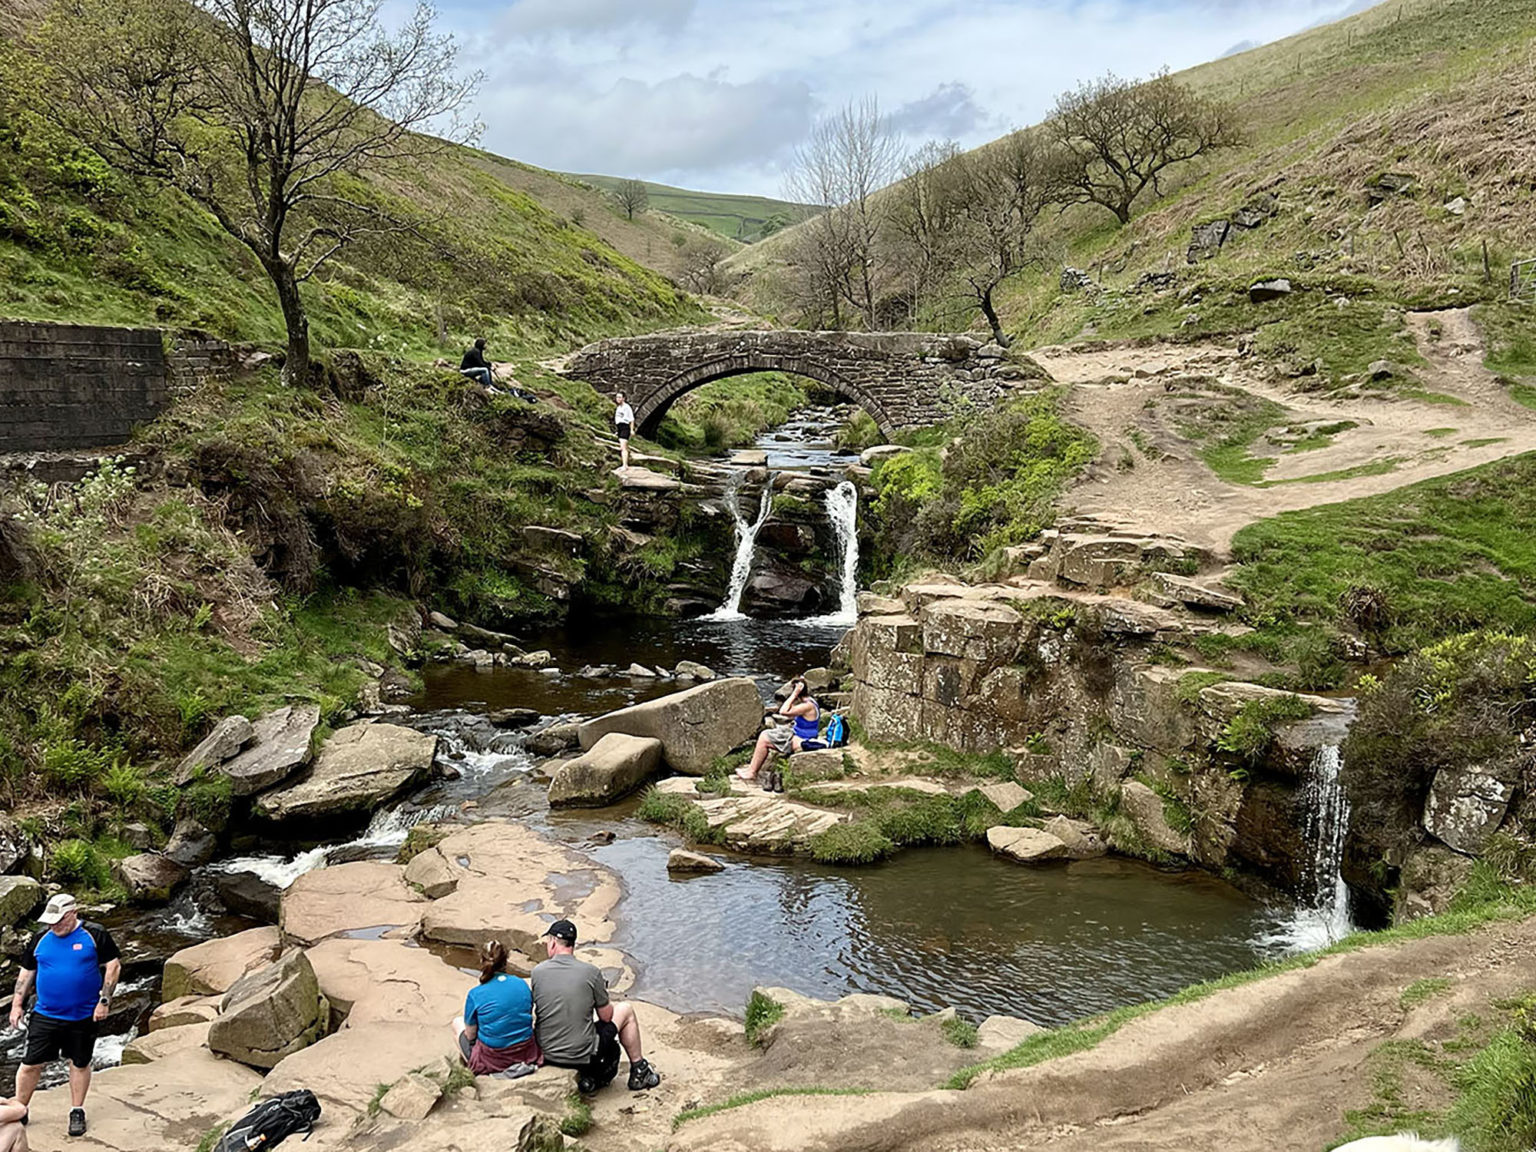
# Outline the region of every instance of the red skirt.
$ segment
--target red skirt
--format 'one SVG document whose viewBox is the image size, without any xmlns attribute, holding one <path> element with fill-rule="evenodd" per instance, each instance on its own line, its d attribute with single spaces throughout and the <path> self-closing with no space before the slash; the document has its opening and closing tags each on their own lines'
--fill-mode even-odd
<svg viewBox="0 0 1536 1152">
<path fill-rule="evenodd" d="M 514 1064 L 525 1063 L 542 1066 L 544 1059 L 536 1040 L 531 1038 L 523 1043 L 503 1048 L 491 1048 L 476 1040 L 473 1044 L 468 1057 L 468 1066 L 477 1075 L 492 1075 L 500 1072 Z"/>
</svg>

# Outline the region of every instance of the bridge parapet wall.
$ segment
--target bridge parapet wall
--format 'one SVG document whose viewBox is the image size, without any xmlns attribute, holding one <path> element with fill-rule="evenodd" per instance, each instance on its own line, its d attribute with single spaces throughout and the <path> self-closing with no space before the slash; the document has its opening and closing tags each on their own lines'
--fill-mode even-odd
<svg viewBox="0 0 1536 1152">
<path fill-rule="evenodd" d="M 988 405 L 1031 373 L 1007 360 L 1005 350 L 971 336 L 927 333 L 872 333 L 738 330 L 666 333 L 602 341 L 582 349 L 565 366 L 566 375 L 585 380 L 602 393 L 625 392 L 642 431 L 651 432 L 674 400 L 693 388 L 716 379 L 757 371 L 784 371 L 814 379 L 861 405 L 888 436 L 898 429 L 939 423 L 962 401 Z"/>
</svg>

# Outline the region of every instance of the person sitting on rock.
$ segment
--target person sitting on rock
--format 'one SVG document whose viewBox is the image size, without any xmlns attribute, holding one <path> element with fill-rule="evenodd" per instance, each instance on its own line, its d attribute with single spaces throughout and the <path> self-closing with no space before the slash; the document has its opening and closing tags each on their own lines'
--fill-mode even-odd
<svg viewBox="0 0 1536 1152">
<path fill-rule="evenodd" d="M 520 978 L 505 971 L 509 951 L 500 941 L 492 939 L 480 950 L 480 983 L 467 994 L 463 1019 L 455 1022 L 460 1050 L 467 1065 L 476 1075 L 503 1075 L 509 1078 L 530 1073 L 543 1063 L 543 1056 L 534 1037 L 531 994 L 528 984 Z"/>
<path fill-rule="evenodd" d="M 630 1058 L 629 1089 L 637 1092 L 657 1086 L 660 1076 L 643 1057 L 640 1027 L 633 1005 L 611 1003 L 601 971 L 574 956 L 577 932 L 572 921 L 561 919 L 550 925 L 543 940 L 549 957 L 534 968 L 531 978 L 536 1038 L 547 1064 L 577 1070 L 577 1091 L 586 1096 L 609 1084 L 618 1072 L 620 1045 Z"/>
<path fill-rule="evenodd" d="M 29 1118 L 27 1105 L 15 1098 L 0 1098 L 0 1152 L 28 1152 L 29 1146 L 26 1127 Z"/>
<path fill-rule="evenodd" d="M 755 781 L 773 752 L 785 757 L 803 750 L 807 742 L 818 740 L 820 716 L 818 702 L 810 695 L 804 677 L 796 677 L 790 683 L 790 694 L 772 715 L 773 725 L 759 734 L 751 761 L 737 770 L 738 777 L 747 782 Z M 783 791 L 782 773 L 773 770 L 764 773 L 763 787 L 765 791 Z"/>
<path fill-rule="evenodd" d="M 467 350 L 462 358 L 460 370 L 461 374 L 477 380 L 489 389 L 493 383 L 493 368 L 485 355 L 486 340 L 483 336 L 475 340 L 472 347 Z"/>
</svg>

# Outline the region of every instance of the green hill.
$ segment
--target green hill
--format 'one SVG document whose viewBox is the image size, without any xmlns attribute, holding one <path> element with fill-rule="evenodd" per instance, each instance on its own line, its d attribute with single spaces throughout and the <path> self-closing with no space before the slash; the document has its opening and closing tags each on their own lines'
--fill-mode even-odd
<svg viewBox="0 0 1536 1152">
<path fill-rule="evenodd" d="M 657 211 L 704 226 L 733 240 L 750 244 L 804 218 L 809 210 L 805 205 L 765 197 L 692 191 L 642 180 L 648 192 L 650 207 Z M 571 178 L 611 193 L 624 179 L 612 176 L 579 174 Z"/>
<path fill-rule="evenodd" d="M 1255 349 L 1281 363 L 1321 363 L 1332 381 L 1392 352 L 1394 329 L 1380 322 L 1387 307 L 1462 304 L 1501 297 L 1512 260 L 1536 255 L 1536 212 L 1532 212 L 1536 79 L 1536 0 L 1400 0 L 1279 42 L 1190 69 L 1176 78 L 1235 105 L 1247 132 L 1244 145 L 1173 170 L 1161 199 L 1147 193 L 1124 229 L 1105 210 L 1082 206 L 1044 215 L 1038 231 L 1042 262 L 1004 285 L 998 305 L 1007 329 L 1027 346 L 1077 337 L 1199 336 L 1261 329 Z M 744 279 L 741 298 L 769 312 L 789 311 L 782 262 L 792 231 L 734 255 L 727 268 Z M 1263 191 L 1276 196 L 1276 213 L 1253 231 L 1234 232 L 1215 257 L 1192 267 L 1186 257 L 1193 226 L 1228 216 Z M 1297 290 L 1289 300 L 1259 312 L 1247 302 L 1247 286 L 1262 276 L 1289 276 Z M 924 327 L 970 326 L 974 317 L 940 301 L 917 318 Z M 1084 293 L 1061 288 L 1062 267 L 1084 269 L 1107 291 Z M 1146 273 L 1173 272 L 1172 291 L 1132 290 Z M 1372 185 L 1384 172 L 1408 177 L 1406 191 L 1382 195 Z M 887 269 L 893 299 L 903 283 L 898 270 Z M 1492 308 L 1484 321 L 1498 328 L 1509 320 Z"/>
</svg>

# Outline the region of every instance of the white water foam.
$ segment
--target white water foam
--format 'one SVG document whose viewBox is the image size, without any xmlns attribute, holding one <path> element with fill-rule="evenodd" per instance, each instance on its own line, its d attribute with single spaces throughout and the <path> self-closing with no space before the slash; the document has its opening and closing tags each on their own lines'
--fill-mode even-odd
<svg viewBox="0 0 1536 1152">
<path fill-rule="evenodd" d="M 1331 744 L 1319 748 L 1308 773 L 1302 796 L 1308 808 L 1304 833 L 1314 852 L 1306 878 L 1304 900 L 1276 930 L 1261 937 L 1258 943 L 1290 954 L 1313 950 L 1338 941 L 1354 931 L 1350 915 L 1348 888 L 1340 872 L 1351 812 L 1341 781 L 1343 763 L 1339 745 Z"/>
<path fill-rule="evenodd" d="M 280 890 L 286 890 L 302 875 L 327 865 L 332 855 L 350 850 L 397 847 L 405 841 L 411 828 L 420 823 L 446 819 L 457 810 L 451 805 L 437 805 L 423 809 L 396 808 L 377 812 L 361 836 L 346 843 L 314 848 L 290 858 L 276 855 L 261 855 L 232 858 L 211 865 L 209 870 L 223 873 L 250 872 Z"/>
<path fill-rule="evenodd" d="M 851 627 L 857 623 L 857 577 L 859 558 L 857 528 L 857 488 L 852 482 L 845 480 L 827 491 L 825 499 L 839 554 L 839 603 L 837 611 L 796 621 L 801 625 Z"/>
<path fill-rule="evenodd" d="M 772 498 L 773 474 L 769 473 L 763 487 L 758 513 L 754 521 L 748 522 L 741 512 L 739 505 L 739 492 L 745 482 L 746 474 L 743 470 L 733 475 L 727 491 L 725 503 L 733 518 L 735 525 L 737 548 L 727 593 L 722 605 L 716 611 L 701 618 L 706 621 L 731 621 L 745 619 L 740 609 L 740 602 L 750 575 L 757 535 L 768 517 Z"/>
</svg>

